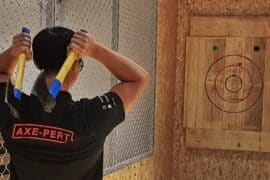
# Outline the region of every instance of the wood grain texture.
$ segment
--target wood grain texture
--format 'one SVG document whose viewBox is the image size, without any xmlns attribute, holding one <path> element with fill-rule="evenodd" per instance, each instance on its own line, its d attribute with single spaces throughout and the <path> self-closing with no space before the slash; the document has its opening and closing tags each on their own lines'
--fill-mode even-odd
<svg viewBox="0 0 270 180">
<path fill-rule="evenodd" d="M 262 115 L 263 107 L 262 100 L 263 78 L 265 62 L 265 38 L 224 37 L 187 37 L 186 66 L 185 75 L 186 79 L 185 84 L 185 97 L 184 120 L 186 127 L 218 129 L 262 130 Z M 253 47 L 258 47 L 260 51 L 255 51 Z"/>
<path fill-rule="evenodd" d="M 176 55 L 177 33 L 177 0 L 159 0 L 158 15 L 157 47 L 157 56 L 156 97 L 156 104 L 157 102 L 156 111 L 155 134 L 154 161 L 153 167 L 154 171 L 153 180 L 168 180 L 172 179 L 173 161 L 172 157 L 173 147 L 173 127 L 174 121 L 175 99 L 175 77 Z"/>
<path fill-rule="evenodd" d="M 216 130 L 212 129 L 211 131 L 208 129 L 192 129 L 188 128 L 186 136 L 187 140 L 187 147 L 206 148 L 210 148 L 228 150 L 254 151 L 256 152 L 259 151 L 265 151 L 269 150 L 269 143 L 267 143 L 266 137 L 270 137 L 270 132 L 266 133 L 266 132 L 263 134 L 264 138 L 261 138 L 261 132 L 251 131 L 226 130 Z"/>
<path fill-rule="evenodd" d="M 226 51 L 225 55 L 240 55 L 238 56 L 234 56 L 232 60 L 237 64 L 241 63 L 238 69 L 234 68 L 239 72 L 227 72 L 232 73 L 239 75 L 241 78 L 243 86 L 240 92 L 235 94 L 237 99 L 246 99 L 238 103 L 234 103 L 235 109 L 241 107 L 242 107 L 244 111 L 240 113 L 236 114 L 223 114 L 226 116 L 227 126 L 226 128 L 232 129 L 253 130 L 262 130 L 262 119 L 263 103 L 262 105 L 263 96 L 261 96 L 261 92 L 263 88 L 263 78 L 265 62 L 265 46 L 266 38 L 257 38 L 235 37 L 226 37 Z M 261 49 L 258 51 L 254 51 L 254 46 L 258 46 Z M 230 65 L 229 63 L 224 66 Z"/>
<path fill-rule="evenodd" d="M 264 92 L 263 96 L 264 98 L 263 102 L 263 106 L 265 110 L 262 115 L 262 130 L 265 131 L 270 131 L 270 100 L 269 102 L 270 96 L 270 61 L 269 62 L 270 56 L 270 39 L 267 39 L 266 44 L 266 55 L 265 59 L 268 61 L 265 61 L 265 65 L 264 80 Z"/>
<path fill-rule="evenodd" d="M 260 18 L 248 17 L 243 19 L 235 17 L 231 18 L 201 17 L 191 17 L 191 35 L 194 27 L 198 28 L 196 32 L 200 31 L 201 35 L 207 35 L 204 28 L 212 29 L 212 25 L 217 30 L 227 28 L 225 36 L 229 35 L 229 37 L 198 37 L 195 32 L 195 37 L 187 37 L 185 81 L 185 92 L 184 125 L 189 128 L 186 133 L 186 147 L 209 148 L 229 150 L 262 151 L 260 146 L 268 147 L 270 143 L 261 137 L 263 111 L 267 112 L 267 107 L 263 107 L 263 91 L 265 67 L 266 48 L 266 37 L 251 38 L 249 34 L 244 33 L 238 37 L 231 36 L 236 30 L 240 32 L 242 27 L 236 26 L 237 23 L 241 26 L 242 20 L 245 25 L 250 24 L 256 24 L 264 23 L 264 19 Z M 268 137 L 265 131 L 263 137 Z M 253 28 L 249 25 L 244 28 Z M 212 23 L 218 20 L 219 23 Z M 258 28 L 268 28 L 259 26 Z M 262 149 L 267 152 L 267 148 Z"/>
<path fill-rule="evenodd" d="M 205 81 L 206 73 L 210 65 L 216 60 L 225 56 L 225 38 L 220 38 L 216 37 L 212 38 L 188 37 L 187 40 L 186 66 L 185 75 L 186 79 L 185 84 L 185 97 L 184 120 L 187 122 L 186 127 L 194 127 L 209 128 L 222 127 L 222 118 L 213 120 L 213 117 L 218 116 L 222 117 L 223 112 L 213 107 L 207 98 L 205 92 Z M 213 46 L 219 49 L 217 50 L 213 50 Z M 214 76 L 211 81 L 214 81 Z"/>
<path fill-rule="evenodd" d="M 231 37 L 236 36 L 257 37 L 261 37 L 270 36 L 270 18 L 268 17 L 211 17 L 211 20 L 209 20 L 209 17 L 192 17 L 191 19 L 191 23 L 190 30 L 191 36 L 229 36 Z"/>
<path fill-rule="evenodd" d="M 270 153 L 232 151 L 186 148 L 185 143 L 185 128 L 183 128 L 183 105 L 185 78 L 185 71 L 186 55 L 185 51 L 186 47 L 186 36 L 190 36 L 190 16 L 255 16 L 259 15 L 264 16 L 270 16 L 270 0 L 258 0 L 255 2 L 252 0 L 223 0 L 215 1 L 211 0 L 207 1 L 203 0 L 178 0 L 178 26 L 176 74 L 176 102 L 175 113 L 174 136 L 174 151 L 173 155 L 174 159 L 173 180 L 190 180 L 194 179 L 201 180 L 207 179 L 211 180 L 214 179 L 225 180 L 229 179 L 236 180 L 251 180 L 255 179 L 266 180 L 270 179 Z"/>
</svg>

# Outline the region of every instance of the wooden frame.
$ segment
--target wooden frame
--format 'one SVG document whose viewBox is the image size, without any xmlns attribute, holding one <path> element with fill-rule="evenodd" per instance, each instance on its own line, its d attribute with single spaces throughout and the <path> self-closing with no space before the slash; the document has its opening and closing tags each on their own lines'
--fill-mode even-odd
<svg viewBox="0 0 270 180">
<path fill-rule="evenodd" d="M 184 126 L 187 128 L 186 133 L 186 141 L 187 147 L 223 149 L 270 152 L 270 142 L 266 141 L 270 138 L 270 66 L 269 62 L 270 44 L 270 17 L 191 17 L 191 36 L 187 37 L 185 85 Z"/>
</svg>

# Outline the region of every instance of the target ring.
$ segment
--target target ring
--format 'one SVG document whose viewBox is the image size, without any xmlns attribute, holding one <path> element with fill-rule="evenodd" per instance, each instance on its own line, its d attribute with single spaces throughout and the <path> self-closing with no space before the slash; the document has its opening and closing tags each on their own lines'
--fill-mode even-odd
<svg viewBox="0 0 270 180">
<path fill-rule="evenodd" d="M 239 113 L 247 110 L 253 107 L 257 102 L 262 95 L 263 87 L 263 78 L 259 68 L 252 60 L 243 56 L 234 55 L 230 55 L 221 58 L 215 61 L 210 67 L 207 72 L 205 79 L 205 91 L 208 98 L 211 103 L 216 107 L 221 110 L 225 112 L 232 113 Z"/>
<path fill-rule="evenodd" d="M 237 75 L 232 75 L 228 77 L 225 80 L 225 86 L 226 90 L 232 93 L 236 93 L 240 91 L 241 90 L 243 86 L 243 82 L 241 78 Z"/>
<path fill-rule="evenodd" d="M 223 100 L 228 102 L 232 102 L 232 103 L 241 101 L 247 99 L 251 92 L 253 87 L 252 83 L 249 83 L 253 81 L 252 80 L 250 72 L 245 68 L 241 66 L 242 64 L 243 63 L 238 63 L 238 65 L 232 65 L 226 66 L 218 72 L 216 77 L 215 80 L 215 86 L 217 93 L 218 96 Z M 244 88 L 246 89 L 242 92 L 239 92 L 239 91 Z M 244 84 L 242 79 L 246 79 Z M 223 84 L 224 83 L 225 88 L 224 90 Z M 224 79 L 222 75 L 226 77 Z"/>
</svg>

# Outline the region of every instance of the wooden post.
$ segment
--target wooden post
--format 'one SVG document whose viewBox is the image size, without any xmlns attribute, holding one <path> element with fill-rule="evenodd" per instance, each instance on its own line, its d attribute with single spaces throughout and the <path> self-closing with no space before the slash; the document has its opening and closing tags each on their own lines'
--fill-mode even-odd
<svg viewBox="0 0 270 180">
<path fill-rule="evenodd" d="M 173 173 L 173 159 L 172 155 L 173 151 L 173 126 L 174 120 L 175 98 L 176 54 L 177 32 L 177 0 L 159 0 L 158 9 L 158 19 L 157 42 L 157 62 L 156 95 L 156 111 L 155 134 L 155 149 L 153 169 L 154 173 L 153 180 L 171 180 Z"/>
</svg>

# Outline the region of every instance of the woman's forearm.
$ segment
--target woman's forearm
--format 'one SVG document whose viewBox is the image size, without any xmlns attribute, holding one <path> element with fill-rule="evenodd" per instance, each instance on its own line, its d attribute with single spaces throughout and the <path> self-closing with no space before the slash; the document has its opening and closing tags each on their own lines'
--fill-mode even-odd
<svg viewBox="0 0 270 180">
<path fill-rule="evenodd" d="M 124 82 L 131 82 L 147 80 L 149 77 L 148 73 L 141 67 L 134 62 L 128 58 L 104 46 L 99 44 L 97 44 L 92 57 L 96 59 L 106 66 L 111 72 L 113 74 L 120 80 Z"/>
<path fill-rule="evenodd" d="M 135 103 L 142 94 L 147 86 L 149 79 L 149 75 L 144 69 L 128 58 L 100 44 L 96 42 L 93 37 L 89 34 L 81 32 L 77 32 L 73 37 L 69 46 L 70 49 L 74 51 L 80 55 L 79 57 L 87 56 L 95 58 L 97 60 L 107 67 L 108 70 L 118 78 L 122 82 L 118 83 L 111 87 L 110 92 L 116 93 L 122 100 L 125 112 L 130 111 Z"/>
</svg>

